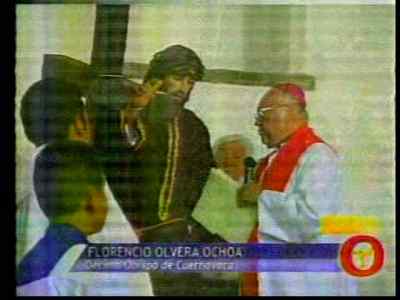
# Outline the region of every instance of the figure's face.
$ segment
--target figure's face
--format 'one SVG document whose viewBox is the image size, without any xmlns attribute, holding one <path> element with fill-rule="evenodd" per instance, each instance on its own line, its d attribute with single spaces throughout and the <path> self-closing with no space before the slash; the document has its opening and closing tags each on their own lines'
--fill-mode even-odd
<svg viewBox="0 0 400 300">
<path fill-rule="evenodd" d="M 217 151 L 216 156 L 217 163 L 217 167 L 221 169 L 233 179 L 238 181 L 243 177 L 245 172 L 244 161 L 247 155 L 247 151 L 245 146 L 238 142 L 229 142 L 231 143 L 226 143 L 220 146 Z"/>
<path fill-rule="evenodd" d="M 293 108 L 296 104 L 289 100 L 287 96 L 281 93 L 272 91 L 262 98 L 257 109 L 257 116 L 254 124 L 258 127 L 258 131 L 262 140 L 262 142 L 270 148 L 279 146 L 288 136 L 293 133 L 295 123 L 297 120 Z"/>
<path fill-rule="evenodd" d="M 189 100 L 190 94 L 194 86 L 195 82 L 194 76 L 189 73 L 185 74 L 175 74 L 167 75 L 163 80 L 163 84 L 160 90 L 174 97 L 179 104 L 183 106 Z"/>
</svg>

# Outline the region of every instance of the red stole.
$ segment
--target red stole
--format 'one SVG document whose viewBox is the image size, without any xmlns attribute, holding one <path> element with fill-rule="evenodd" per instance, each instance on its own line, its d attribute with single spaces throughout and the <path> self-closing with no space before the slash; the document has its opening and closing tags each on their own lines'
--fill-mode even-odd
<svg viewBox="0 0 400 300">
<path fill-rule="evenodd" d="M 260 163 L 257 168 L 256 177 L 256 181 L 262 181 L 263 190 L 271 190 L 280 192 L 284 192 L 293 172 L 298 164 L 299 159 L 306 150 L 312 145 L 316 143 L 324 143 L 322 139 L 317 136 L 309 126 L 298 129 L 285 145 L 281 147 L 270 165 L 269 161 L 273 153 L 266 156 Z M 242 296 L 258 296 L 258 280 L 257 273 L 243 273 L 241 291 Z M 258 225 L 256 224 L 247 243 L 257 243 Z"/>
</svg>

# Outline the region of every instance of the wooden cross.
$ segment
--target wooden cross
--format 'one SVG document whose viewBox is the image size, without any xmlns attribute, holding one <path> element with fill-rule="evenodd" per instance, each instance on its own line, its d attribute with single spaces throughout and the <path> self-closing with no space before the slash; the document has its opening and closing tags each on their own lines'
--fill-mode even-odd
<svg viewBox="0 0 400 300">
<path fill-rule="evenodd" d="M 127 31 L 129 16 L 129 5 L 97 5 L 96 10 L 96 17 L 92 56 L 90 66 L 84 63 L 68 57 L 59 55 L 45 55 L 45 59 L 42 74 L 43 77 L 56 76 L 71 80 L 82 86 L 87 86 L 91 79 L 97 74 L 123 74 L 130 78 L 142 79 L 147 71 L 148 64 L 132 62 L 124 63 L 124 56 L 126 47 Z M 278 83 L 289 82 L 297 84 L 307 90 L 315 90 L 315 78 L 310 75 L 298 73 L 269 73 L 247 72 L 238 70 L 218 69 L 207 69 L 202 81 L 217 84 L 227 84 L 251 86 L 272 86 Z"/>
</svg>

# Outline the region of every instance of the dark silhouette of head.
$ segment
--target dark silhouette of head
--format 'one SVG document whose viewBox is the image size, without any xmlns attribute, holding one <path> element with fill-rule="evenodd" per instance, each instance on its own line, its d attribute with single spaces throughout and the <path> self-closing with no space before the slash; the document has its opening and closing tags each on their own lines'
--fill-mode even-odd
<svg viewBox="0 0 400 300">
<path fill-rule="evenodd" d="M 102 169 L 94 154 L 94 149 L 90 145 L 77 141 L 64 141 L 60 142 L 51 143 L 41 150 L 37 156 L 35 162 L 33 178 L 35 191 L 39 205 L 44 213 L 51 221 L 56 222 L 69 223 L 74 225 L 87 235 L 98 231 L 103 227 L 107 211 L 107 203 L 104 191 L 104 187 L 105 181 Z"/>
<path fill-rule="evenodd" d="M 46 143 L 68 139 L 69 134 L 69 128 L 73 125 L 77 118 L 83 119 L 84 104 L 81 98 L 81 92 L 79 88 L 73 84 L 63 80 L 57 79 L 43 79 L 33 84 L 24 95 L 21 101 L 20 115 L 25 133 L 27 137 L 36 147 Z"/>
</svg>

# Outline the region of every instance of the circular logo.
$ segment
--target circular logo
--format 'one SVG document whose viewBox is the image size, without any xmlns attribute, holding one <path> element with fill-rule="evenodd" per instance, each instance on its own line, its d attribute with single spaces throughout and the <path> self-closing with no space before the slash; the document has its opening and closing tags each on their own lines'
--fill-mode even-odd
<svg viewBox="0 0 400 300">
<path fill-rule="evenodd" d="M 382 244 L 376 237 L 365 235 L 358 235 L 350 238 L 343 244 L 340 253 L 341 263 L 344 270 L 351 275 L 359 277 L 363 277 L 370 276 L 380 271 L 384 263 L 384 249 Z"/>
</svg>

